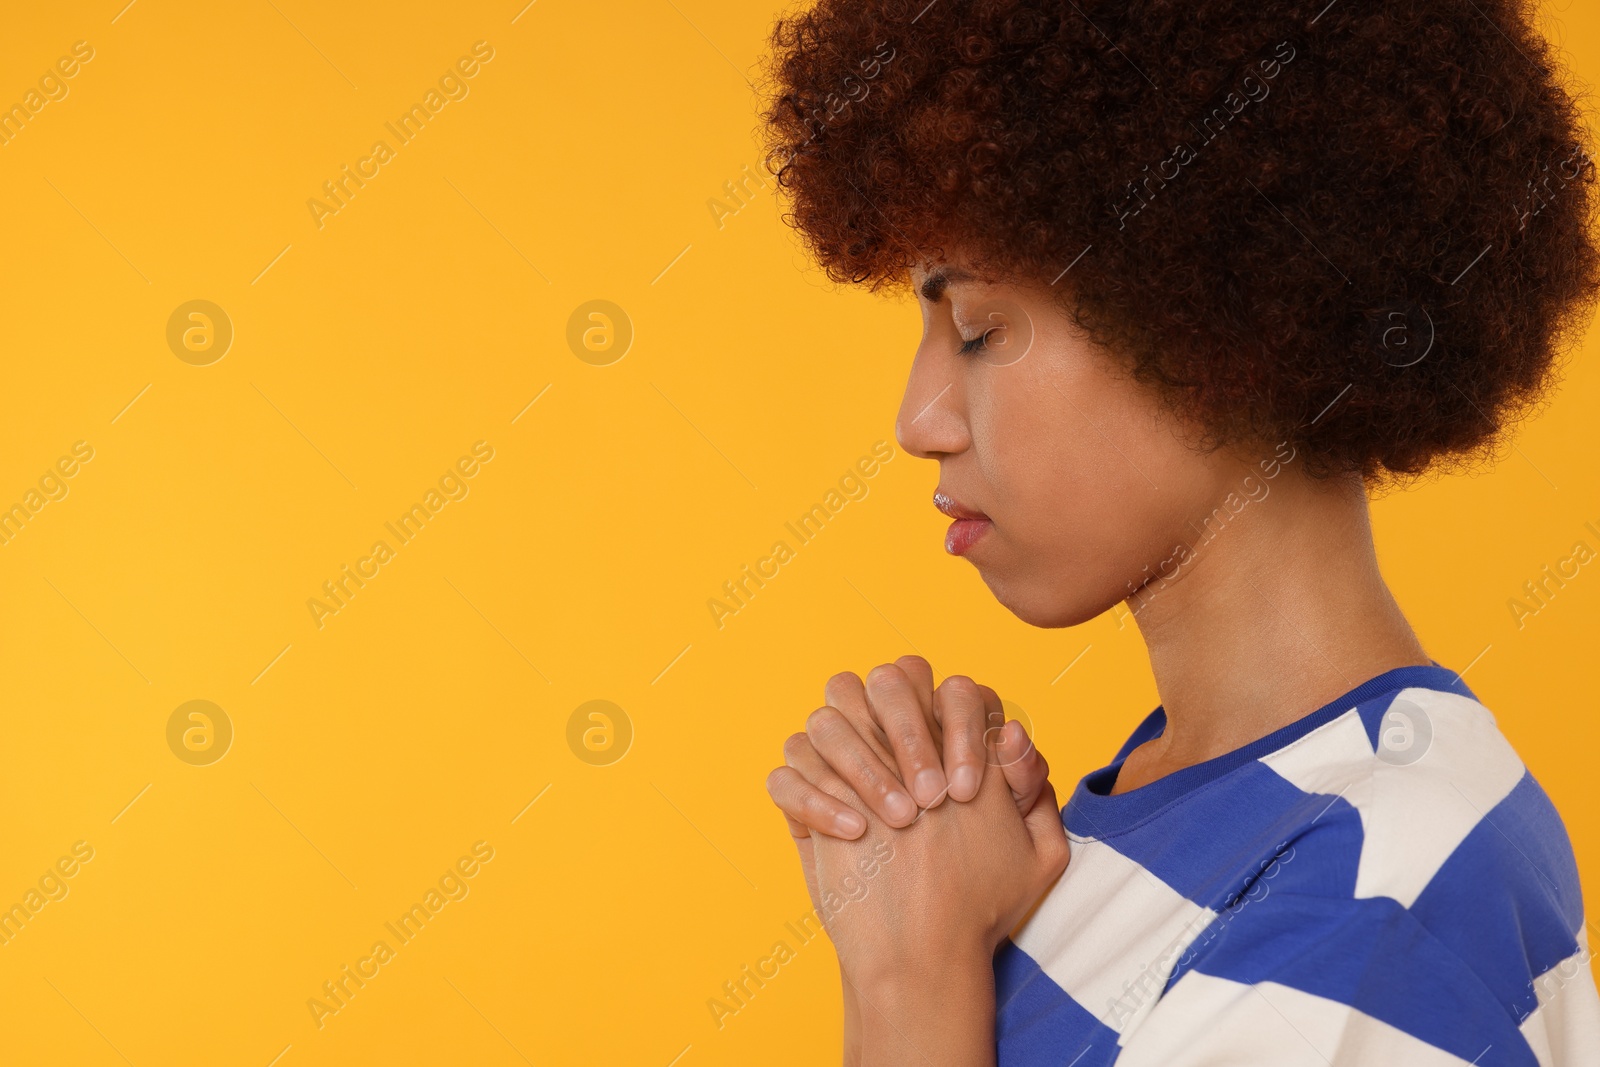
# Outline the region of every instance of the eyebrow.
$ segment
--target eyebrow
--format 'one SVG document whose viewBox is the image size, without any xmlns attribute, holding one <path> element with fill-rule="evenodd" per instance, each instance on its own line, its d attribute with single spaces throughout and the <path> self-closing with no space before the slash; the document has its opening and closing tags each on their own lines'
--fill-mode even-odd
<svg viewBox="0 0 1600 1067">
<path fill-rule="evenodd" d="M 930 303 L 937 303 L 941 300 L 945 289 L 949 283 L 976 280 L 976 276 L 967 271 L 954 267 L 936 269 L 931 272 L 920 287 L 920 295 Z"/>
</svg>

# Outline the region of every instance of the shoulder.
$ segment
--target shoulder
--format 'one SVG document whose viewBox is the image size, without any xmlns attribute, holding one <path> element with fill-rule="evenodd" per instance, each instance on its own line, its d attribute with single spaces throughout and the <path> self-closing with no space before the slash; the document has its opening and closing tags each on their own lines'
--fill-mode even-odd
<svg viewBox="0 0 1600 1067">
<path fill-rule="evenodd" d="M 1565 1040 L 1576 1030 L 1592 1041 L 1600 1031 L 1584 927 L 1584 907 L 1572 847 L 1560 815 L 1498 727 L 1488 707 L 1467 695 L 1425 688 L 1408 688 L 1359 705 L 1260 761 L 1307 796 L 1326 797 L 1326 806 L 1296 831 L 1294 865 L 1285 865 L 1272 889 L 1292 895 L 1279 901 L 1279 916 L 1298 912 L 1291 937 L 1330 968 L 1343 959 L 1454 990 L 1451 1001 L 1478 1003 L 1520 1030 L 1532 1048 Z M 1441 1005 L 1430 1012 L 1437 1026 L 1452 1014 Z M 1245 927 L 1272 917 L 1258 912 Z M 1371 973 L 1350 985 L 1365 989 Z"/>
<path fill-rule="evenodd" d="M 1385 896 L 1411 907 L 1453 860 L 1470 862 L 1474 854 L 1502 860 L 1521 851 L 1528 854 L 1521 865 L 1559 868 L 1572 866 L 1570 845 L 1561 819 L 1481 701 L 1453 692 L 1413 686 L 1358 705 L 1293 743 L 1262 758 L 1264 766 L 1303 793 L 1330 797 L 1330 807 L 1305 828 L 1315 838 L 1318 823 L 1354 822 L 1359 853 L 1352 894 L 1359 898 Z"/>
<path fill-rule="evenodd" d="M 1478 700 L 1453 692 L 1413 686 L 1354 707 L 1294 743 L 1264 757 L 1260 762 L 1299 791 L 1329 798 L 1329 807 L 1303 829 L 1306 844 L 1314 848 L 1341 823 L 1350 824 L 1341 839 L 1358 849 L 1351 895 L 1357 898 L 1388 897 L 1409 908 L 1424 908 L 1451 884 L 1475 883 L 1478 888 L 1525 896 L 1560 913 L 1573 932 L 1581 923 L 1581 902 L 1571 845 L 1559 814 L 1497 726 L 1492 712 Z"/>
</svg>

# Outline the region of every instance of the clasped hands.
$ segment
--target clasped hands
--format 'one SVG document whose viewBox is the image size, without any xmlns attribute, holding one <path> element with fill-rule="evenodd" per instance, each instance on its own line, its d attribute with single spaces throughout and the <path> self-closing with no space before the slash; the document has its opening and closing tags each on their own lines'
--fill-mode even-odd
<svg viewBox="0 0 1600 1067">
<path fill-rule="evenodd" d="M 768 775 L 767 790 L 788 821 L 812 901 L 834 942 L 846 984 L 870 999 L 876 992 L 887 999 L 939 990 L 943 977 L 967 976 L 981 985 L 991 979 L 995 949 L 1065 870 L 1068 847 L 1047 765 L 1017 721 L 1006 722 L 995 690 L 956 674 L 934 687 L 931 665 L 920 656 L 905 656 L 859 677 L 850 671 L 832 676 L 825 688 L 826 701 L 784 745 L 785 764 Z"/>
</svg>

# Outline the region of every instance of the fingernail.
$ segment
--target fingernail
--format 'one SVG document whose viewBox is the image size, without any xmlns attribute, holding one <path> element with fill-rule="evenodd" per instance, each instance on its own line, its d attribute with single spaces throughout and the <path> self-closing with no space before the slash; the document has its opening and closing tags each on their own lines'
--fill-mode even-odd
<svg viewBox="0 0 1600 1067">
<path fill-rule="evenodd" d="M 866 824 L 865 819 L 858 813 L 853 810 L 837 814 L 834 820 L 836 829 L 841 835 L 852 838 L 864 831 Z"/>
<path fill-rule="evenodd" d="M 951 777 L 950 786 L 950 793 L 958 799 L 969 799 L 976 794 L 979 784 L 979 779 L 977 769 L 969 765 L 963 765 L 956 768 Z"/>
<path fill-rule="evenodd" d="M 946 785 L 943 774 L 935 768 L 924 768 L 914 777 L 913 790 L 922 806 L 926 807 L 934 805 L 945 791 Z"/>
<path fill-rule="evenodd" d="M 884 806 L 888 815 L 895 821 L 908 820 L 916 814 L 916 806 L 910 797 L 903 793 L 896 791 L 888 794 L 885 799 Z"/>
</svg>

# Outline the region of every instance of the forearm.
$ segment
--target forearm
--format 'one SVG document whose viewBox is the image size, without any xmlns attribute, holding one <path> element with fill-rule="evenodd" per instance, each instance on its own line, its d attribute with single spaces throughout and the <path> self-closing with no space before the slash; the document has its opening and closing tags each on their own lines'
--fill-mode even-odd
<svg viewBox="0 0 1600 1067">
<path fill-rule="evenodd" d="M 986 1067 L 995 1063 L 995 1001 L 992 955 L 974 952 L 908 973 L 860 983 L 856 990 L 860 1000 L 860 1062 L 875 1067 L 945 1067 Z"/>
</svg>

